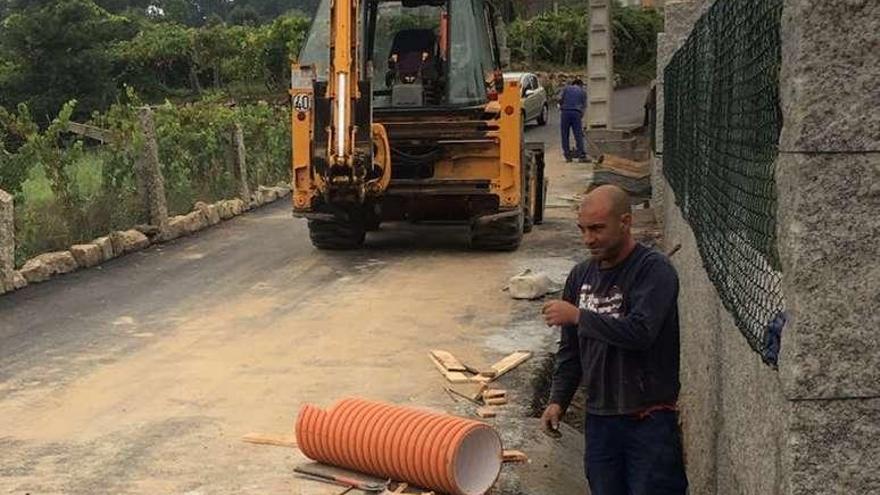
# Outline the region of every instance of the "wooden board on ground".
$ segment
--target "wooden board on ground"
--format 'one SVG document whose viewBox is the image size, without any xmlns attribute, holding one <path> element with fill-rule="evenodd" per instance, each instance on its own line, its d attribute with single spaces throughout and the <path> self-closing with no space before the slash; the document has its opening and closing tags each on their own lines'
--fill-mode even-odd
<svg viewBox="0 0 880 495">
<path fill-rule="evenodd" d="M 256 433 L 248 433 L 242 437 L 242 441 L 255 444 L 280 446 L 297 448 L 296 439 L 292 436 L 279 436 L 267 435 Z"/>
<path fill-rule="evenodd" d="M 528 462 L 528 456 L 524 453 L 520 451 L 516 450 L 503 450 L 503 463 L 524 462 Z"/>
<path fill-rule="evenodd" d="M 484 403 L 487 405 L 503 405 L 508 403 L 506 397 L 494 397 L 496 398 L 492 398 L 484 399 Z"/>
<path fill-rule="evenodd" d="M 451 371 L 447 370 L 445 366 L 436 358 L 435 358 L 433 354 L 429 353 L 429 357 L 434 364 L 437 368 L 444 376 L 449 382 L 454 383 L 467 383 L 471 381 L 468 376 L 461 372 L 455 371 Z"/>
<path fill-rule="evenodd" d="M 485 418 L 494 418 L 497 414 L 497 410 L 495 407 L 488 406 L 482 407 L 477 409 L 476 413 L 478 417 Z"/>
<path fill-rule="evenodd" d="M 503 389 L 491 389 L 487 388 L 482 391 L 482 399 L 489 399 L 506 397 L 507 392 Z"/>
<path fill-rule="evenodd" d="M 650 175 L 650 165 L 648 161 L 640 162 L 623 158 L 615 155 L 603 154 L 600 159 L 597 169 L 602 168 L 624 176 L 637 179 L 646 177 Z"/>
<path fill-rule="evenodd" d="M 491 378 L 480 376 L 474 377 L 473 380 L 485 383 L 495 380 L 523 363 L 532 357 L 532 352 L 528 351 L 516 351 L 500 360 L 491 366 L 491 369 L 496 372 L 495 376 Z"/>
<path fill-rule="evenodd" d="M 454 371 L 462 372 L 467 371 L 467 367 L 458 360 L 455 356 L 448 352 L 443 350 L 433 350 L 429 353 L 442 364 L 442 366 L 448 371 Z"/>
<path fill-rule="evenodd" d="M 478 402 L 483 395 L 486 385 L 482 383 L 470 382 L 466 383 L 454 384 L 445 387 L 453 393 L 466 399 L 473 402 Z"/>
</svg>

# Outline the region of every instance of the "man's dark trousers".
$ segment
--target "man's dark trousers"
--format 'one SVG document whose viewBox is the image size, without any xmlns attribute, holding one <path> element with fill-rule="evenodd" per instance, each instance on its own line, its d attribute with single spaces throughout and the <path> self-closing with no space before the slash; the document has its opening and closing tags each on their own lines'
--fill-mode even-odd
<svg viewBox="0 0 880 495">
<path fill-rule="evenodd" d="M 592 495 L 685 495 L 687 491 L 687 480 L 682 462 L 681 441 L 677 421 L 677 413 L 673 411 L 657 411 L 642 419 L 631 415 L 611 416 L 588 415 L 586 421 L 586 438 L 585 467 Z"/>
<path fill-rule="evenodd" d="M 582 115 L 580 111 L 574 110 L 562 110 L 561 115 L 561 132 L 563 153 L 566 159 L 574 158 L 570 152 L 570 146 L 569 141 L 570 131 L 573 131 L 574 135 L 577 153 L 576 158 L 585 158 L 586 154 L 584 146 L 584 138 L 582 122 Z"/>
</svg>

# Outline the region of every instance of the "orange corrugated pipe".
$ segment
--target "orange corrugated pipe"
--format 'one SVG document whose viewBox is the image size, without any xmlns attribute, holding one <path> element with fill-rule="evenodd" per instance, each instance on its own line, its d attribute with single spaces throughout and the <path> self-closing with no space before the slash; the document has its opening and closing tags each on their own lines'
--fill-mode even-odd
<svg viewBox="0 0 880 495">
<path fill-rule="evenodd" d="M 340 401 L 326 411 L 306 404 L 298 415 L 295 428 L 298 446 L 305 455 L 314 460 L 397 481 L 404 481 L 421 487 L 454 495 L 482 495 L 497 481 L 502 461 L 502 444 L 497 432 L 486 424 L 474 420 L 355 398 L 348 398 Z"/>
</svg>

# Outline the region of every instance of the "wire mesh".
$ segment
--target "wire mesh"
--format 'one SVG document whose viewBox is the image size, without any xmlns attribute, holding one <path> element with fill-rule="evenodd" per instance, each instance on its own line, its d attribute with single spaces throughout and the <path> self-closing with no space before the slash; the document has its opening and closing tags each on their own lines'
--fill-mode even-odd
<svg viewBox="0 0 880 495">
<path fill-rule="evenodd" d="M 783 0 L 717 1 L 696 23 L 690 36 L 664 70 L 664 172 L 673 190 L 684 217 L 693 229 L 705 267 L 724 305 L 751 346 L 769 365 L 776 366 L 782 327 L 785 321 L 780 265 L 776 247 L 776 193 L 774 173 L 782 120 L 779 102 L 780 31 Z"/>
</svg>

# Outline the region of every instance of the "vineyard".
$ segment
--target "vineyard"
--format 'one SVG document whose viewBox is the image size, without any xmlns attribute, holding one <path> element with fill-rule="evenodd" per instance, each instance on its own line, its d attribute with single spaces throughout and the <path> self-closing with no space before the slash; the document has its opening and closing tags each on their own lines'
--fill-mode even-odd
<svg viewBox="0 0 880 495">
<path fill-rule="evenodd" d="M 519 18 L 508 24 L 508 45 L 513 65 L 524 70 L 575 72 L 582 71 L 587 62 L 589 18 L 586 6 L 576 7 L 561 7 L 557 12 L 545 12 L 531 18 Z M 612 23 L 614 50 L 614 59 L 616 78 L 622 86 L 644 84 L 653 79 L 656 69 L 656 35 L 663 30 L 663 18 L 661 13 L 653 9 L 622 7 L 615 2 L 613 9 L 613 19 Z"/>
<path fill-rule="evenodd" d="M 13 141 L 19 144 L 15 150 L 0 149 L 0 181 L 2 188 L 14 194 L 16 205 L 16 264 L 20 265 L 31 256 L 89 240 L 112 231 L 147 223 L 135 173 L 137 160 L 142 156 L 143 134 L 137 123 L 137 111 L 143 104 L 134 98 L 130 102 L 114 104 L 107 112 L 96 114 L 88 122 L 90 128 L 101 129 L 103 142 L 74 135 L 69 130 L 76 103 L 68 102 L 48 126 L 41 131 L 24 104 L 14 113 L 0 109 L 0 129 L 3 142 Z M 249 189 L 289 180 L 289 119 L 285 108 L 262 103 L 229 106 L 212 99 L 186 105 L 162 104 L 154 107 L 156 135 L 169 213 L 173 215 L 186 213 L 199 201 L 208 203 L 237 196 L 233 134 L 236 124 L 242 128 L 247 152 Z"/>
</svg>

